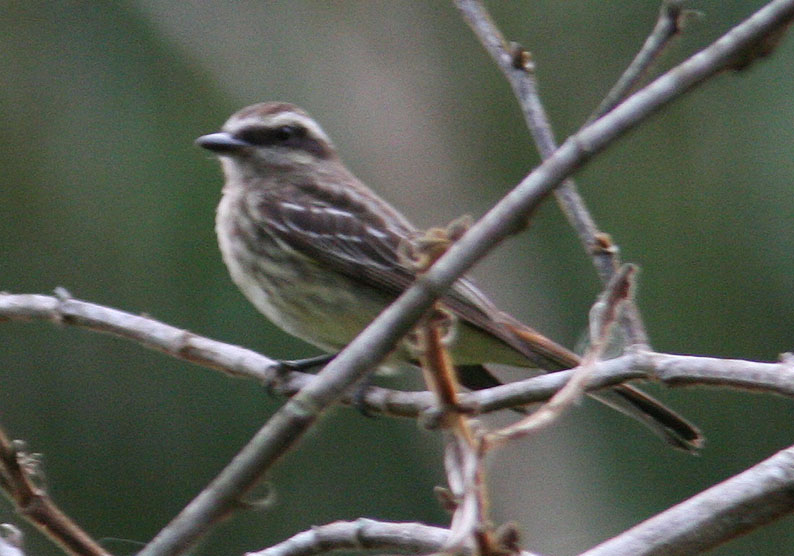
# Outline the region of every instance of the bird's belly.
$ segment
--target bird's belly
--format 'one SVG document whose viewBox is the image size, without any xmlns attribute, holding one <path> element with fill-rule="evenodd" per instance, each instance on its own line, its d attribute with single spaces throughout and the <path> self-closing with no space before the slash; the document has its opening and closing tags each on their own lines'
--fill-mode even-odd
<svg viewBox="0 0 794 556">
<path fill-rule="evenodd" d="M 311 268 L 311 263 L 306 267 L 300 269 L 302 278 L 293 281 L 290 277 L 275 277 L 272 272 L 259 274 L 259 279 L 253 281 L 244 274 L 233 279 L 248 298 L 267 318 L 289 333 L 328 351 L 338 351 L 345 346 L 379 314 L 387 302 L 373 302 L 362 298 L 362 292 L 356 290 L 356 285 L 340 276 L 328 275 Z M 274 292 L 273 281 L 283 280 Z"/>
<path fill-rule="evenodd" d="M 289 333 L 327 351 L 338 351 L 350 342 L 388 303 L 390 299 L 337 273 L 325 269 L 297 253 L 290 254 L 277 250 L 268 256 L 261 248 L 255 254 L 245 246 L 245 242 L 236 240 L 231 235 L 218 233 L 220 248 L 232 279 L 252 304 L 272 322 Z"/>
</svg>

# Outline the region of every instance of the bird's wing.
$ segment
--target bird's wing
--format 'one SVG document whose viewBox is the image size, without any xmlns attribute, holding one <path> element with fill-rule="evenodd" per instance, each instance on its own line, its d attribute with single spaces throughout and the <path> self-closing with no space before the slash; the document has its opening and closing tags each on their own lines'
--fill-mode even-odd
<svg viewBox="0 0 794 556">
<path fill-rule="evenodd" d="M 353 279 L 396 296 L 414 280 L 415 276 L 401 261 L 398 252 L 399 244 L 411 233 L 411 229 L 400 221 L 387 222 L 365 204 L 343 191 L 331 190 L 320 193 L 304 187 L 291 186 L 251 197 L 248 203 L 248 209 L 263 232 L 267 233 L 286 246 L 313 260 Z"/>
<path fill-rule="evenodd" d="M 398 247 L 414 233 L 414 229 L 390 207 L 381 201 L 374 211 L 369 200 L 364 201 L 344 190 L 329 188 L 320 192 L 314 187 L 290 185 L 249 199 L 248 209 L 263 231 L 297 252 L 362 284 L 397 297 L 416 279 L 416 272 L 403 261 Z M 468 323 L 489 333 L 526 357 L 533 366 L 549 370 L 572 367 L 568 351 L 526 327 L 521 330 L 536 335 L 540 344 L 515 331 L 514 326 L 521 323 L 500 312 L 468 279 L 462 278 L 442 299 L 443 304 Z"/>
</svg>

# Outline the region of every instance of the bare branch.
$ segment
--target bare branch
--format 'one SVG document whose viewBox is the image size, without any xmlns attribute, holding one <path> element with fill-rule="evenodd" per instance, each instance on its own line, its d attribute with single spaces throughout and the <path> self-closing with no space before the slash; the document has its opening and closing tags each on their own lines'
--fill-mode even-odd
<svg viewBox="0 0 794 556">
<path fill-rule="evenodd" d="M 491 56 L 510 84 L 512 88 L 542 159 L 548 159 L 558 147 L 545 110 L 541 102 L 530 59 L 530 54 L 517 44 L 509 45 L 495 24 L 480 0 L 455 0 L 456 5 L 486 50 Z M 598 273 L 604 283 L 608 282 L 617 267 L 617 248 L 610 243 L 610 248 L 604 248 L 603 243 L 599 238 L 603 237 L 579 193 L 573 180 L 567 178 L 555 191 L 556 199 L 571 225 L 577 233 L 587 253 L 591 256 Z"/>
<path fill-rule="evenodd" d="M 292 371 L 275 371 L 279 366 L 279 362 L 249 350 L 196 335 L 144 316 L 139 316 L 96 304 L 72 299 L 65 303 L 55 297 L 31 294 L 0 294 L 0 320 L 40 320 L 82 327 L 132 340 L 177 358 L 218 370 L 230 375 L 254 378 L 272 385 L 273 390 L 285 396 L 290 396 L 317 379 L 314 375 Z M 632 380 L 658 380 L 670 386 L 708 385 L 771 393 L 794 397 L 794 361 L 790 357 L 779 363 L 770 363 L 657 353 L 641 350 L 634 350 L 624 356 L 594 364 L 587 390 L 600 389 Z M 477 408 L 481 412 L 489 412 L 516 406 L 546 401 L 568 381 L 573 370 L 568 370 L 532 378 L 481 391 L 459 394 L 461 406 Z M 367 411 L 398 417 L 417 418 L 433 406 L 433 396 L 428 392 L 407 392 L 371 386 L 366 389 L 362 400 Z M 173 339 L 190 338 L 190 352 L 201 357 L 184 357 L 185 351 Z M 345 394 L 341 401 L 352 403 L 352 396 Z M 162 350 L 161 345 L 172 346 Z"/>
<path fill-rule="evenodd" d="M 633 350 L 625 355 L 594 364 L 587 385 L 587 391 L 595 391 L 634 380 L 660 381 L 668 386 L 718 386 L 762 393 L 772 393 L 794 398 L 794 360 L 789 357 L 778 363 L 759 362 L 688 355 L 667 354 L 641 350 Z M 474 408 L 482 414 L 513 407 L 546 401 L 565 385 L 575 369 L 538 376 L 483 390 L 459 394 L 459 401 L 462 407 Z M 434 398 L 430 392 L 408 392 L 369 386 L 362 397 L 368 412 L 398 417 L 418 418 L 433 406 Z M 291 373 L 275 389 L 282 394 L 291 395 L 317 377 L 300 373 Z"/>
<path fill-rule="evenodd" d="M 273 380 L 280 367 L 280 363 L 250 350 L 195 335 L 188 331 L 171 326 L 145 316 L 136 315 L 115 309 L 71 298 L 63 289 L 58 289 L 58 297 L 30 294 L 16 294 L 0 293 L 0 320 L 42 320 L 85 328 L 132 340 L 148 348 L 163 352 L 173 357 L 191 362 L 235 376 L 253 378 L 263 383 L 268 383 Z"/>
<path fill-rule="evenodd" d="M 512 87 L 525 119 L 542 159 L 547 159 L 558 148 L 553 132 L 539 95 L 532 67 L 529 63 L 529 54 L 518 45 L 507 46 L 502 34 L 493 22 L 480 0 L 455 0 L 456 4 L 482 43 L 504 74 Z M 573 179 L 567 178 L 554 192 L 557 201 L 571 226 L 576 232 L 585 251 L 592 259 L 595 269 L 605 285 L 611 280 L 620 265 L 618 246 L 613 243 L 611 237 L 600 230 L 582 198 Z M 623 312 L 624 332 L 629 345 L 648 346 L 648 341 L 639 311 L 632 301 Z"/>
<path fill-rule="evenodd" d="M 76 556 L 110 556 L 107 552 L 55 505 L 42 485 L 39 459 L 36 454 L 25 451 L 23 442 L 10 440 L 4 430 L 0 427 L 0 487 L 19 513 L 47 537 L 62 548 L 66 553 Z M 6 544 L 18 537 L 6 526 L 4 532 L 12 533 Z M 10 546 L 3 546 L 3 553 L 12 554 Z"/>
<path fill-rule="evenodd" d="M 483 251 L 509 231 L 519 226 L 538 202 L 531 197 L 542 192 L 546 178 L 555 181 L 566 176 L 564 171 L 557 174 L 559 163 L 566 167 L 569 161 L 578 167 L 613 140 L 668 102 L 732 64 L 737 56 L 763 37 L 776 32 L 791 20 L 794 3 L 790 0 L 776 0 L 730 31 L 715 43 L 666 73 L 631 97 L 604 117 L 579 131 L 555 151 L 554 140 L 538 98 L 534 82 L 526 68 L 514 62 L 525 58 L 509 52 L 502 37 L 479 2 L 475 0 L 456 0 L 459 8 L 513 86 L 542 155 L 549 157 L 461 239 L 432 270 L 439 274 L 446 272 L 460 252 L 470 248 L 469 244 L 477 242 L 477 249 Z M 613 274 L 615 267 L 615 250 L 604 234 L 598 232 L 585 210 L 575 216 L 579 222 L 575 226 L 588 250 L 596 252 L 597 268 L 605 281 Z M 479 252 L 471 252 L 472 259 L 480 258 Z M 565 208 L 575 204 L 564 203 Z M 435 277 L 431 271 L 427 278 Z M 469 264 L 461 260 L 462 266 Z"/>
<path fill-rule="evenodd" d="M 617 358 L 596 363 L 593 367 L 588 382 L 588 391 L 598 390 L 635 379 L 658 380 L 669 386 L 700 385 L 712 385 L 761 392 L 770 392 L 794 398 L 794 360 L 788 357 L 780 363 L 766 363 L 695 356 L 664 354 L 637 350 Z M 461 396 L 461 403 L 468 405 L 477 405 L 483 412 L 499 408 L 544 401 L 564 386 L 575 369 L 562 371 L 467 394 Z"/>
<path fill-rule="evenodd" d="M 390 523 L 361 518 L 352 522 L 337 522 L 314 527 L 310 530 L 299 533 L 281 543 L 260 551 L 250 553 L 246 556 L 312 556 L 337 550 L 365 550 L 396 551 L 409 554 L 425 554 L 440 551 L 444 545 L 450 533 L 448 529 L 429 526 L 417 523 Z M 473 545 L 469 543 L 461 547 L 458 553 L 464 555 L 474 554 Z M 538 556 L 522 550 L 519 556 Z"/>
<path fill-rule="evenodd" d="M 794 446 L 778 453 L 757 465 L 683 502 L 586 552 L 580 556 L 650 556 L 698 554 L 794 511 Z"/>
<path fill-rule="evenodd" d="M 663 0 L 655 27 L 632 62 L 587 121 L 588 123 L 600 117 L 611 110 L 627 96 L 673 38 L 679 34 L 681 29 L 681 20 L 686 17 L 683 8 L 684 0 Z"/>
<path fill-rule="evenodd" d="M 630 298 L 633 284 L 632 280 L 637 268 L 631 265 L 624 265 L 622 271 L 611 280 L 606 290 L 601 294 L 591 310 L 591 323 L 590 327 L 591 339 L 590 345 L 580 364 L 574 371 L 565 385 L 552 396 L 548 402 L 535 412 L 518 422 L 485 435 L 486 448 L 499 446 L 512 439 L 521 437 L 547 426 L 563 414 L 584 394 L 594 366 L 602 355 L 607 344 L 613 327 L 620 313 L 620 308 Z"/>
<path fill-rule="evenodd" d="M 337 550 L 394 550 L 411 554 L 421 554 L 435 552 L 441 548 L 449 535 L 449 530 L 416 523 L 390 523 L 361 518 L 352 522 L 337 522 L 314 527 L 310 530 L 299 533 L 281 543 L 257 552 L 248 553 L 247 556 L 311 556 Z M 462 549 L 462 554 L 472 554 L 472 546 L 469 545 Z"/>
</svg>

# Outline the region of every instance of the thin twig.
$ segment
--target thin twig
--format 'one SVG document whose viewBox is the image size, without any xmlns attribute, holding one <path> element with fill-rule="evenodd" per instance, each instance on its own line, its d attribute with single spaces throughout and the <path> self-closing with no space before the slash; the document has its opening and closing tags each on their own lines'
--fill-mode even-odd
<svg viewBox="0 0 794 556">
<path fill-rule="evenodd" d="M 662 556 L 692 554 L 699 554 L 794 511 L 794 447 L 790 447 L 747 470 L 659 514 L 586 552 L 580 556 Z"/>
<path fill-rule="evenodd" d="M 419 361 L 428 390 L 434 393 L 441 412 L 443 421 L 442 426 L 464 435 L 468 441 L 472 442 L 472 437 L 458 401 L 458 395 L 460 388 L 453 362 L 445 344 L 445 339 L 451 332 L 451 327 L 455 326 L 453 315 L 449 315 L 436 303 L 434 314 L 423 320 L 412 333 L 412 347 Z M 441 328 L 443 327 L 449 328 L 445 333 Z"/>
<path fill-rule="evenodd" d="M 557 145 L 553 132 L 539 95 L 529 54 L 518 45 L 508 46 L 503 36 L 480 0 L 455 0 L 456 5 L 485 48 L 505 75 L 513 90 L 535 143 L 542 159 L 547 159 L 556 151 Z M 582 198 L 573 179 L 568 178 L 553 192 L 571 227 L 575 230 L 586 253 L 591 257 L 599 277 L 605 285 L 611 280 L 620 265 L 618 246 L 613 243 L 611 237 L 600 230 Z M 624 332 L 628 345 L 648 346 L 648 341 L 639 312 L 632 303 L 624 312 Z"/>
<path fill-rule="evenodd" d="M 450 434 L 445 448 L 444 461 L 453 510 L 449 536 L 442 549 L 444 553 L 455 554 L 470 540 L 474 540 L 478 554 L 489 555 L 494 552 L 491 541 L 490 528 L 486 515 L 488 505 L 483 473 L 483 454 L 478 444 L 473 443 L 462 434 Z"/>
<path fill-rule="evenodd" d="M 662 52 L 681 31 L 681 21 L 684 16 L 683 9 L 684 0 L 663 0 L 659 12 L 658 18 L 653 30 L 647 38 L 641 49 L 613 87 L 588 119 L 587 123 L 591 122 L 610 111 L 626 97 L 639 81 Z"/>
<path fill-rule="evenodd" d="M 570 380 L 539 409 L 520 421 L 486 435 L 484 441 L 487 449 L 498 447 L 510 440 L 521 437 L 547 426 L 558 418 L 582 397 L 585 391 L 594 367 L 603 354 L 612 332 L 613 326 L 620 315 L 620 308 L 631 298 L 632 282 L 637 267 L 625 264 L 622 271 L 616 275 L 591 309 L 591 324 L 590 328 L 591 340 L 588 350 L 584 355 L 580 364 L 571 375 Z"/>
<path fill-rule="evenodd" d="M 557 148 L 557 144 L 545 110 L 541 102 L 530 61 L 530 54 L 517 45 L 509 45 L 495 24 L 480 0 L 455 0 L 456 5 L 486 50 L 491 56 L 512 87 L 529 129 L 542 159 L 550 158 Z M 606 284 L 617 267 L 613 261 L 615 254 L 609 249 L 602 249 L 598 237 L 602 235 L 578 192 L 574 181 L 568 178 L 555 190 L 555 195 L 562 209 L 572 226 L 576 231 L 588 254 L 592 256 L 599 275 Z"/>
<path fill-rule="evenodd" d="M 488 498 L 484 465 L 484 455 L 479 438 L 475 435 L 468 417 L 463 412 L 458 400 L 460 386 L 452 358 L 446 345 L 458 323 L 456 317 L 436 302 L 431 311 L 413 330 L 407 343 L 419 361 L 428 390 L 434 394 L 441 413 L 441 425 L 447 433 L 444 461 L 449 489 L 449 507 L 452 511 L 450 534 L 441 552 L 455 554 L 472 538 L 476 542 L 478 555 L 490 555 L 498 552 L 493 545 L 488 510 Z M 433 228 L 421 234 L 403 247 L 403 257 L 421 277 L 470 225 L 470 220 L 452 222 L 447 228 Z"/>
<path fill-rule="evenodd" d="M 10 440 L 4 430 L 0 427 L 0 487 L 19 513 L 47 537 L 62 548 L 66 553 L 75 556 L 109 556 L 109 554 L 51 501 L 43 486 L 39 467 L 40 463 L 37 455 L 27 452 L 21 442 Z"/>
</svg>

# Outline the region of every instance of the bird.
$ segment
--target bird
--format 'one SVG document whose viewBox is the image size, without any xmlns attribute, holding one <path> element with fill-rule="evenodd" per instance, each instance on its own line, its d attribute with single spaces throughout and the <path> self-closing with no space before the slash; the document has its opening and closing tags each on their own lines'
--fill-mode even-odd
<svg viewBox="0 0 794 556">
<path fill-rule="evenodd" d="M 342 162 L 331 139 L 308 113 L 294 104 L 283 102 L 263 102 L 241 109 L 228 118 L 220 131 L 196 138 L 196 144 L 218 156 L 225 178 L 215 224 L 220 250 L 233 282 L 259 311 L 281 329 L 329 353 L 337 353 L 416 280 L 418 269 L 407 262 L 402 249 L 419 231 L 399 211 L 361 182 Z M 501 384 L 484 365 L 502 364 L 553 372 L 577 367 L 581 357 L 502 311 L 467 277 L 462 277 L 439 300 L 444 310 L 455 316 L 455 334 L 449 348 L 464 387 L 476 390 Z M 695 453 L 703 444 L 703 436 L 697 428 L 677 413 L 634 386 L 622 384 L 589 395 L 635 419 L 675 448 Z M 403 344 L 394 350 L 382 367 L 397 368 L 415 363 L 415 354 Z"/>
</svg>

